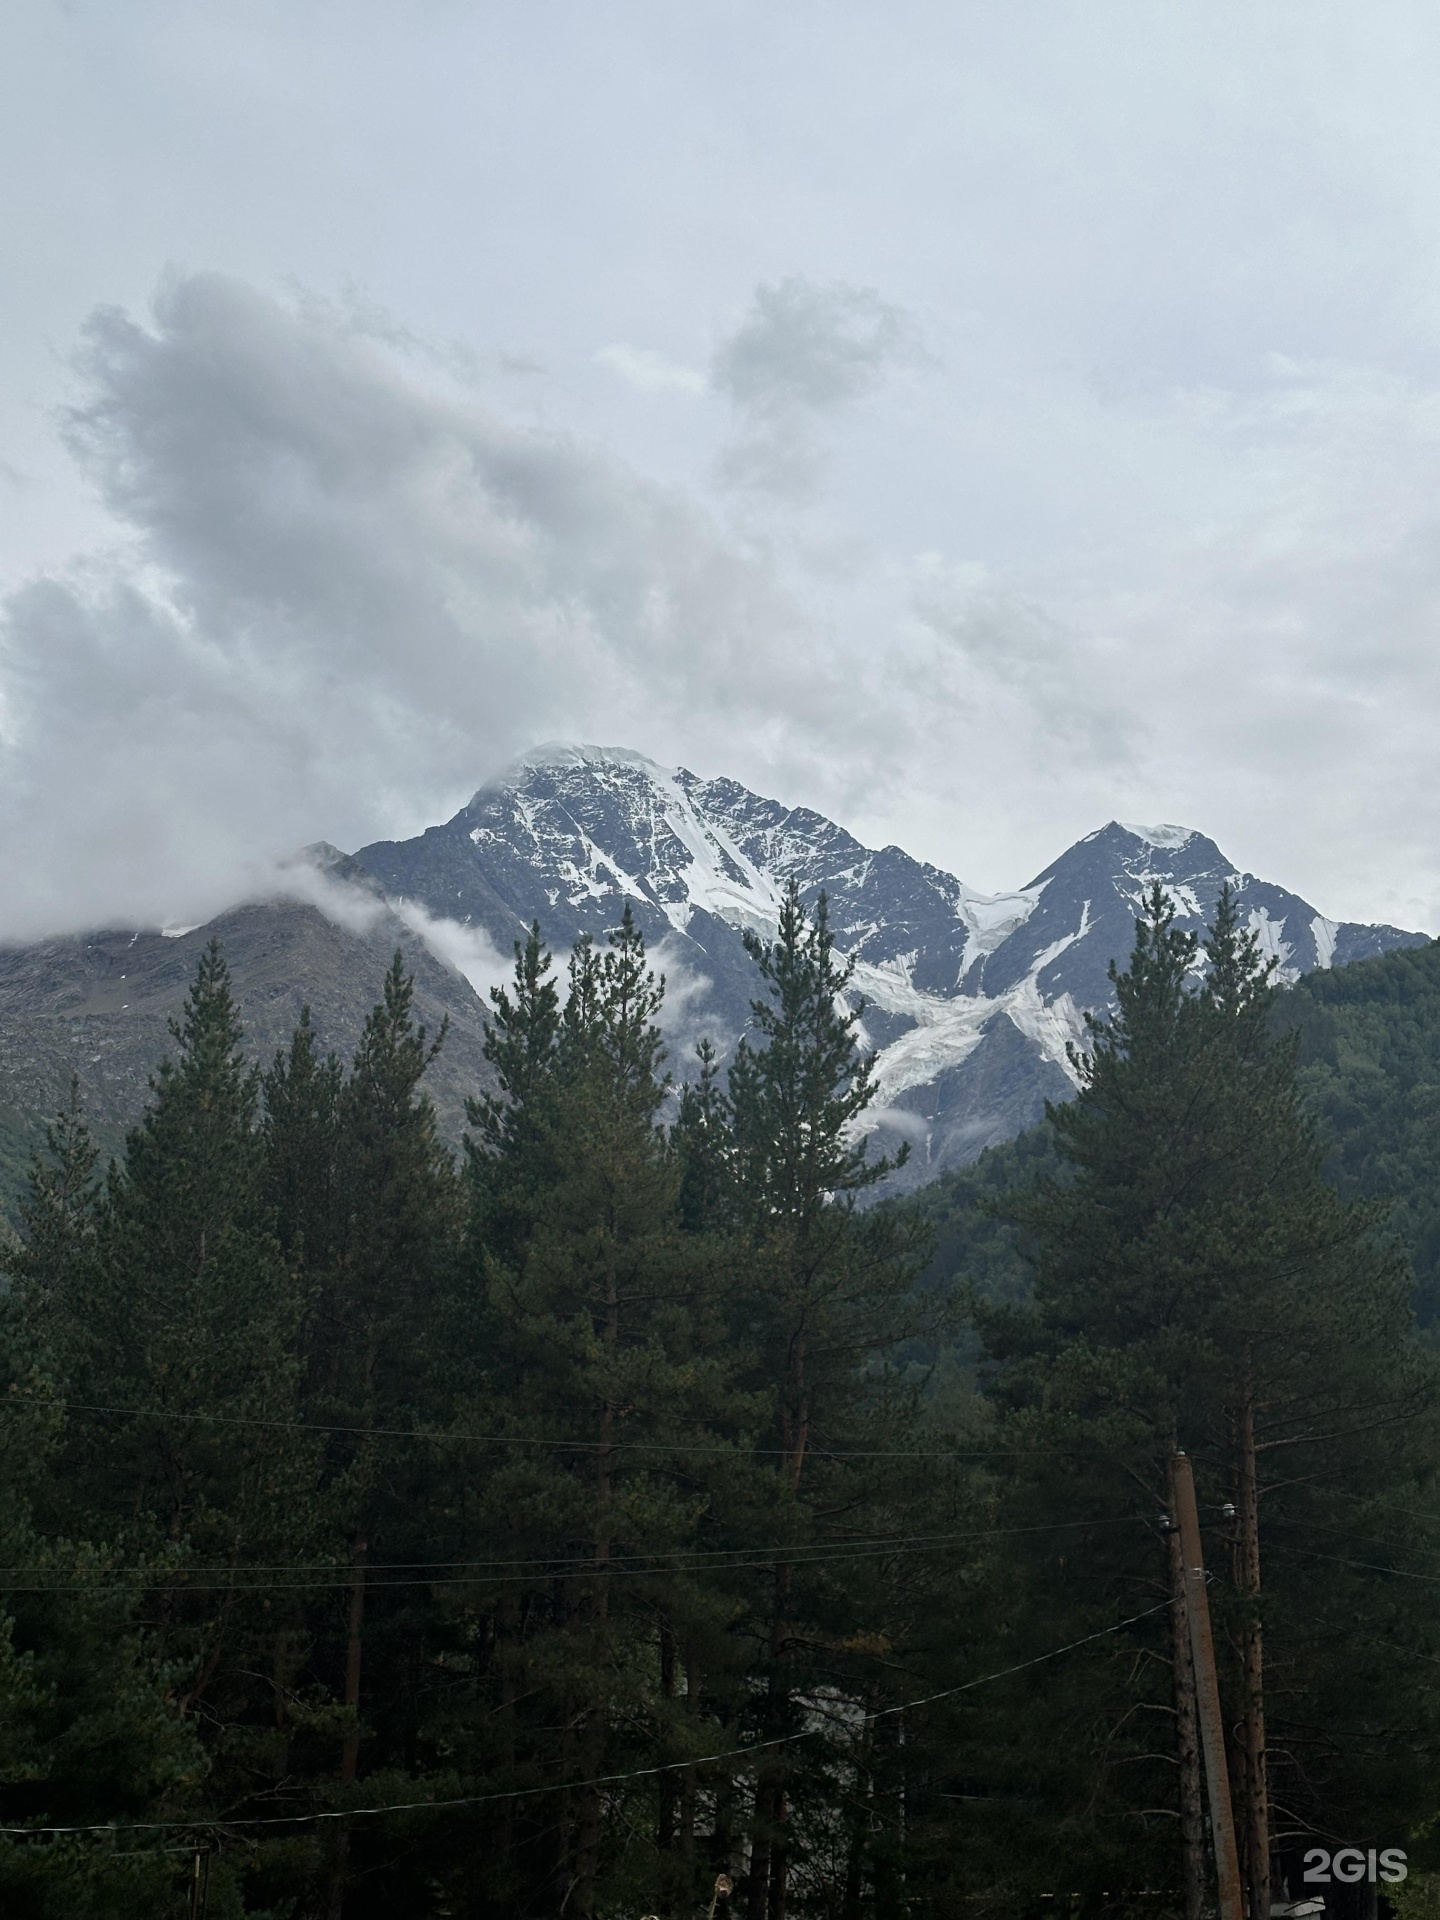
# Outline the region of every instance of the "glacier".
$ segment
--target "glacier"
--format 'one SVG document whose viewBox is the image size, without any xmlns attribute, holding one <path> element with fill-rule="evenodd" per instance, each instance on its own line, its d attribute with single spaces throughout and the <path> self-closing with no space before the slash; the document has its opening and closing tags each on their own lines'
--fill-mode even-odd
<svg viewBox="0 0 1440 1920">
<path fill-rule="evenodd" d="M 1232 884 L 1264 954 L 1277 960 L 1281 979 L 1426 938 L 1399 929 L 1333 922 L 1287 890 L 1237 870 L 1202 832 L 1181 825 L 1108 822 L 1019 889 L 992 895 L 893 846 L 869 849 L 825 815 L 764 797 L 725 777 L 705 778 L 628 749 L 558 742 L 532 750 L 479 789 L 459 815 L 411 840 L 361 847 L 353 862 L 396 908 L 454 921 L 504 952 L 537 918 L 550 945 L 562 950 L 583 934 L 600 939 L 628 902 L 651 947 L 684 977 L 683 1006 L 667 1024 L 682 1072 L 690 1041 L 706 1032 L 725 1050 L 747 1027 L 756 984 L 743 933 L 774 936 L 784 886 L 794 878 L 808 902 L 826 893 L 837 946 L 853 966 L 851 987 L 874 1058 L 876 1099 L 866 1122 L 883 1146 L 911 1140 L 917 1179 L 1035 1121 L 1048 1098 L 1066 1098 L 1077 1081 L 1072 1051 L 1085 1043 L 1085 1016 L 1110 1005 L 1109 964 L 1126 960 L 1141 899 L 1157 881 L 1174 899 L 1180 924 L 1201 932 L 1223 884 Z"/>
</svg>

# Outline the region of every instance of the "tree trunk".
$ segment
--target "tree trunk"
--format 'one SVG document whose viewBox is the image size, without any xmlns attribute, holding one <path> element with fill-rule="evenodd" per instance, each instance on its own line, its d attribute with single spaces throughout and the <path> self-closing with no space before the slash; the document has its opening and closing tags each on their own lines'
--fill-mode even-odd
<svg viewBox="0 0 1440 1920">
<path fill-rule="evenodd" d="M 765 1794 L 763 1823 L 761 1793 L 757 1790 L 756 1816 L 765 1833 L 765 1872 L 763 1879 L 752 1866 L 749 1920 L 783 1920 L 788 1896 L 788 1854 L 785 1830 L 788 1813 L 784 1766 L 779 1767 Z M 792 1495 L 798 1493 L 808 1445 L 809 1407 L 806 1379 L 807 1329 L 803 1313 L 788 1346 L 785 1384 L 781 1392 L 780 1427 L 783 1469 Z M 784 1562 L 776 1566 L 774 1611 L 772 1617 L 769 1734 L 778 1737 L 788 1726 L 788 1694 L 781 1675 L 781 1664 L 786 1655 L 792 1582 L 792 1566 Z"/>
<path fill-rule="evenodd" d="M 361 1683 L 365 1592 L 365 1562 L 368 1549 L 366 1539 L 357 1534 L 352 1544 L 352 1574 L 348 1618 L 344 1703 L 354 1717 L 342 1747 L 340 1781 L 348 1785 L 357 1779 L 359 1748 L 359 1707 Z M 327 1920 L 343 1920 L 350 1838 L 347 1822 L 338 1821 L 330 1872 Z"/>
<path fill-rule="evenodd" d="M 674 1770 L 660 1775 L 660 1802 L 657 1825 L 657 1849 L 662 1852 L 669 1851 L 675 1844 L 680 1781 Z M 668 1623 L 662 1621 L 659 1632 L 660 1695 L 667 1708 L 673 1704 L 675 1693 L 676 1658 L 674 1636 Z"/>
<path fill-rule="evenodd" d="M 680 1849 L 687 1859 L 693 1855 L 694 1848 L 698 1785 L 697 1770 L 693 1764 L 683 1769 L 679 1829 Z M 696 1662 L 688 1653 L 685 1659 L 687 1716 L 693 1721 L 698 1718 L 700 1710 L 701 1677 Z"/>
<path fill-rule="evenodd" d="M 1237 1423 L 1237 1581 L 1244 1609 L 1242 1623 L 1244 1802 L 1242 1827 L 1245 1837 L 1251 1920 L 1270 1920 L 1270 1832 L 1263 1685 L 1263 1634 L 1259 1608 L 1261 1574 L 1258 1525 L 1258 1492 L 1253 1391 L 1248 1379 Z"/>
<path fill-rule="evenodd" d="M 342 1751 L 341 1780 L 348 1784 L 357 1778 L 360 1739 L 359 1722 L 365 1601 L 365 1567 L 368 1545 L 364 1537 L 357 1535 L 352 1544 L 352 1575 L 348 1616 L 347 1649 L 344 1688 L 344 1704 L 354 1717 L 345 1739 Z"/>
<path fill-rule="evenodd" d="M 902 1920 L 906 1910 L 903 1861 L 905 1821 L 903 1762 L 904 1716 L 893 1713 L 875 1721 L 872 1747 L 873 1799 L 874 1817 L 872 1835 L 873 1912 L 876 1920 Z"/>
<path fill-rule="evenodd" d="M 757 1782 L 752 1820 L 752 1834 L 746 1904 L 746 1920 L 766 1920 L 770 1885 L 772 1808 L 774 1795 L 772 1784 L 762 1777 Z"/>
<path fill-rule="evenodd" d="M 750 1907 L 753 1920 L 782 1920 L 787 1894 L 788 1864 L 784 1842 L 784 1828 L 787 1815 L 786 1772 L 783 1761 L 775 1760 L 773 1774 L 763 1790 L 757 1788 L 756 1812 L 763 1839 L 765 1872 L 762 1880 L 753 1868 Z M 793 1568 L 787 1563 L 779 1564 L 775 1573 L 775 1594 L 771 1627 L 771 1667 L 766 1725 L 768 1737 L 777 1738 L 787 1730 L 789 1699 L 780 1666 L 786 1655 Z"/>
<path fill-rule="evenodd" d="M 583 1784 L 578 1791 L 579 1808 L 576 1829 L 576 1874 L 568 1911 L 578 1920 L 593 1920 L 600 1864 L 601 1808 L 600 1788 Z M 597 1770 L 604 1736 L 602 1716 L 593 1708 L 580 1747 L 586 1774 L 592 1778 Z"/>
<path fill-rule="evenodd" d="M 1172 1597 L 1171 1618 L 1172 1663 L 1176 1726 L 1184 1920 L 1202 1920 L 1205 1903 L 1205 1839 L 1200 1745 L 1193 1659 L 1185 1594 L 1185 1574 L 1180 1532 L 1174 1518 L 1176 1507 L 1172 1465 L 1168 1505 L 1173 1520 L 1167 1535 L 1168 1573 Z"/>
<path fill-rule="evenodd" d="M 852 1810 L 847 1843 L 846 1868 L 841 1907 L 841 1920 L 860 1920 L 867 1832 L 867 1815 L 857 1782 L 856 1796 L 858 1805 Z"/>
<path fill-rule="evenodd" d="M 845 1879 L 840 1920 L 860 1920 L 861 1906 L 871 1829 L 873 1824 L 873 1804 L 875 1785 L 871 1752 L 876 1722 L 873 1716 L 879 1697 L 878 1689 L 872 1686 L 868 1692 L 869 1711 L 862 1728 L 860 1748 L 856 1763 L 849 1827 Z"/>
<path fill-rule="evenodd" d="M 608 1570 L 613 1548 L 610 1534 L 614 1460 L 614 1406 L 608 1398 L 601 1405 L 595 1475 L 596 1520 L 590 1625 L 599 1639 L 608 1618 Z M 578 1809 L 575 1840 L 576 1876 L 568 1910 L 579 1920 L 592 1920 L 600 1866 L 601 1788 L 582 1783 L 577 1791 Z M 580 1748 L 585 1777 L 592 1780 L 602 1770 L 605 1742 L 604 1708 L 593 1696 L 586 1709 Z M 613 1354 L 618 1343 L 619 1305 L 617 1286 L 613 1266 L 607 1269 L 603 1339 L 607 1352 Z"/>
<path fill-rule="evenodd" d="M 711 1838 L 711 1863 L 717 1874 L 733 1874 L 736 1868 L 734 1841 L 735 1788 L 733 1775 L 722 1774 L 716 1783 L 715 1796 L 714 1829 Z M 718 1722 L 719 1736 L 722 1742 L 729 1738 L 730 1721 L 723 1719 Z"/>
<path fill-rule="evenodd" d="M 519 1609 L 514 1594 L 506 1593 L 501 1602 L 497 1624 L 497 1650 L 501 1671 L 500 1694 L 500 1717 L 502 1732 L 502 1774 L 507 1781 L 515 1782 L 517 1769 L 516 1703 L 520 1690 L 516 1668 L 520 1635 Z M 507 1886 L 514 1850 L 515 1800 L 507 1799 L 500 1803 L 496 1849 L 501 1865 L 501 1886 Z"/>
<path fill-rule="evenodd" d="M 788 1863 L 785 1826 L 788 1809 L 785 1788 L 781 1785 L 775 1789 L 774 1820 L 776 1835 L 771 1847 L 767 1913 L 767 1920 L 784 1920 L 788 1888 Z"/>
</svg>

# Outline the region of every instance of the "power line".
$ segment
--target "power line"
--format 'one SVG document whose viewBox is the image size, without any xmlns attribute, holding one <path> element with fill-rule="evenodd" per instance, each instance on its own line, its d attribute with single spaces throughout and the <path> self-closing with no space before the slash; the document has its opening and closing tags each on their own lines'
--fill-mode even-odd
<svg viewBox="0 0 1440 1920">
<path fill-rule="evenodd" d="M 1322 1553 L 1312 1549 L 1277 1544 L 1271 1548 L 1271 1552 L 1288 1553 L 1356 1570 L 1370 1571 L 1431 1584 L 1440 1584 L 1440 1574 L 1425 1573 L 1360 1561 Z"/>
<path fill-rule="evenodd" d="M 813 1737 L 813 1730 L 805 1730 L 679 1761 L 578 1781 L 561 1781 L 485 1794 L 440 1800 L 391 1803 L 368 1807 L 317 1811 L 287 1816 L 259 1816 L 229 1820 L 204 1818 L 122 1824 L 114 1822 L 64 1826 L 14 1827 L 0 1826 L 0 1834 L 31 1837 L 95 1833 L 111 1834 L 264 1827 L 377 1816 L 395 1812 L 441 1810 L 536 1797 L 542 1794 L 619 1784 L 725 1760 L 742 1758 Z M 913 1709 L 962 1694 L 1041 1664 L 1116 1633 L 1176 1604 L 1168 1599 L 1133 1616 L 1027 1660 L 951 1688 L 863 1716 L 866 1722 Z"/>
<path fill-rule="evenodd" d="M 24 1407 L 43 1412 L 49 1410 L 289 1432 L 309 1432 L 356 1438 L 389 1438 L 428 1442 L 461 1442 L 532 1447 L 582 1453 L 640 1451 L 665 1454 L 732 1455 L 738 1457 L 788 1458 L 786 1448 L 755 1448 L 740 1439 L 727 1444 L 702 1445 L 661 1440 L 607 1441 L 464 1431 L 440 1428 L 377 1427 L 248 1416 L 185 1412 L 163 1408 L 139 1408 L 14 1396 L 0 1403 L 0 1412 L 14 1412 Z M 817 1444 L 809 1450 L 816 1456 L 837 1461 L 910 1458 L 931 1460 L 1027 1458 L 1047 1454 L 1068 1456 L 1073 1449 L 959 1448 L 834 1449 Z"/>
<path fill-rule="evenodd" d="M 1174 1599 L 1168 1599 L 1121 1622 L 1081 1638 L 1064 1646 L 971 1682 L 867 1715 L 868 1721 L 927 1705 L 1022 1671 L 1116 1632 L 1178 1604 Z"/>
<path fill-rule="evenodd" d="M 1431 1525 L 1440 1523 L 1440 1510 L 1428 1511 L 1400 1507 L 1387 1503 L 1374 1501 L 1369 1496 L 1353 1492 L 1348 1489 L 1334 1488 L 1326 1490 L 1341 1498 L 1348 1499 L 1369 1507 L 1375 1512 L 1381 1514 L 1393 1514 L 1399 1517 L 1418 1520 Z M 1307 1520 L 1306 1525 L 1316 1524 Z"/>
<path fill-rule="evenodd" d="M 1149 1524 L 1141 1515 L 1122 1515 L 1022 1526 L 976 1529 L 937 1535 L 887 1537 L 793 1545 L 774 1544 L 715 1550 L 676 1549 L 649 1555 L 629 1555 L 598 1563 L 593 1556 L 541 1558 L 515 1561 L 363 1563 L 367 1581 L 377 1593 L 392 1587 L 499 1584 L 510 1580 L 580 1574 L 588 1578 L 717 1572 L 771 1566 L 778 1560 L 801 1568 L 897 1553 L 939 1551 L 966 1541 L 1089 1527 Z M 142 1581 L 148 1590 L 263 1592 L 277 1590 L 324 1590 L 354 1581 L 356 1564 L 299 1564 L 257 1566 L 180 1568 L 108 1567 L 95 1569 L 95 1577 L 120 1576 Z M 0 1569 L 0 1591 L 22 1593 L 92 1591 L 93 1580 L 80 1578 L 20 1586 L 10 1576 L 51 1571 L 44 1567 Z M 190 1579 L 191 1572 L 232 1576 L 265 1573 L 310 1573 L 326 1576 L 312 1580 L 266 1581 L 228 1577 L 208 1584 Z M 378 1573 L 411 1575 L 415 1578 L 368 1580 Z M 452 1569 L 473 1567 L 484 1571 L 457 1574 Z"/>
</svg>

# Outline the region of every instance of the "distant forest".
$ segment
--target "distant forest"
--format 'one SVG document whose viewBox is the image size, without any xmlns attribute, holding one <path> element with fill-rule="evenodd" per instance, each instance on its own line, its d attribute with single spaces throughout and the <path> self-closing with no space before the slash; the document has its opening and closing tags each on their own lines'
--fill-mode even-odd
<svg viewBox="0 0 1440 1920">
<path fill-rule="evenodd" d="M 1226 894 L 1202 951 L 1155 889 L 1107 1019 L 1092 1024 L 1077 1096 L 1034 1132 L 904 1201 L 886 1201 L 859 1127 L 873 1088 L 825 911 L 789 890 L 774 941 L 752 937 L 754 1024 L 722 1072 L 709 1047 L 677 1089 L 659 1032 L 663 991 L 631 920 L 556 966 L 536 927 L 492 1005 L 485 1051 L 499 1090 L 476 1094 L 461 1161 L 440 1141 L 424 1081 L 446 1035 L 421 1028 L 398 954 L 352 1060 L 324 1055 L 307 1017 L 267 1069 L 249 1066 L 221 950 L 205 953 L 142 1120 L 103 1166 L 77 1092 L 49 1124 L 0 1263 L 0 1911 L 10 1920 L 441 1920 L 880 1920 L 1213 1912 L 1215 1840 L 1182 1546 L 1184 1456 L 1197 1485 L 1237 1856 L 1248 1920 L 1303 1897 L 1306 1852 L 1403 1850 L 1407 1879 L 1328 1888 L 1332 1912 L 1440 1914 L 1440 948 L 1411 949 L 1278 988 Z"/>
</svg>

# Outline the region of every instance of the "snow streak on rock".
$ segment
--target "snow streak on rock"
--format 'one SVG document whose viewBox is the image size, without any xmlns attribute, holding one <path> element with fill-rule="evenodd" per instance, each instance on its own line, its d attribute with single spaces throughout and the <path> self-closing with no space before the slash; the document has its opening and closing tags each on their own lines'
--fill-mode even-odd
<svg viewBox="0 0 1440 1920">
<path fill-rule="evenodd" d="M 853 992 L 865 1001 L 864 1036 L 876 1055 L 877 1098 L 868 1123 L 886 1146 L 910 1140 L 917 1180 L 1038 1119 L 1046 1097 L 1066 1098 L 1077 1079 L 1070 1051 L 1085 1041 L 1084 1013 L 1111 1005 L 1110 962 L 1125 964 L 1143 901 L 1157 882 L 1172 897 L 1180 924 L 1202 934 L 1223 885 L 1236 889 L 1243 919 L 1284 978 L 1424 939 L 1395 929 L 1337 925 L 1288 891 L 1235 870 L 1210 839 L 1186 827 L 1110 824 L 1083 839 L 1022 889 L 988 896 L 894 846 L 871 850 L 822 814 L 759 796 L 734 781 L 665 768 L 630 750 L 563 744 L 536 749 L 480 790 L 455 819 L 410 841 L 367 846 L 354 859 L 393 903 L 469 931 L 470 951 L 507 950 L 535 919 L 557 952 L 584 934 L 601 941 L 627 904 L 679 989 L 666 1031 L 683 1072 L 690 1041 L 707 1032 L 727 1046 L 746 1028 L 757 983 L 742 935 L 774 936 L 784 886 L 795 879 L 809 903 L 825 892 L 838 947 L 854 964 Z"/>
</svg>

